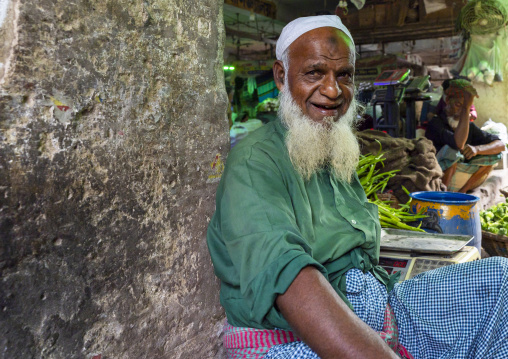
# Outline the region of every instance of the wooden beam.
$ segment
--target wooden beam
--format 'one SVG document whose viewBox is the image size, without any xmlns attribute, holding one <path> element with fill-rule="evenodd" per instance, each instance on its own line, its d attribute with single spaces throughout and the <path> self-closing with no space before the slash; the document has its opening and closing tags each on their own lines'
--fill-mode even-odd
<svg viewBox="0 0 508 359">
<path fill-rule="evenodd" d="M 238 8 L 253 12 L 273 19 L 276 19 L 277 12 L 275 3 L 271 1 L 263 0 L 225 0 L 224 3 L 234 6 Z"/>
<path fill-rule="evenodd" d="M 419 22 L 420 23 L 406 24 L 400 27 L 382 27 L 371 29 L 349 29 L 352 35 L 356 45 L 393 42 L 447 37 L 458 35 L 454 23 L 450 22 L 433 23 L 427 24 Z"/>
<path fill-rule="evenodd" d="M 263 42 L 269 44 L 276 45 L 277 40 L 272 39 L 263 37 L 256 33 L 252 33 L 243 31 L 236 30 L 226 26 L 225 28 L 227 36 L 232 35 L 242 38 L 246 38 L 261 42 Z"/>
</svg>

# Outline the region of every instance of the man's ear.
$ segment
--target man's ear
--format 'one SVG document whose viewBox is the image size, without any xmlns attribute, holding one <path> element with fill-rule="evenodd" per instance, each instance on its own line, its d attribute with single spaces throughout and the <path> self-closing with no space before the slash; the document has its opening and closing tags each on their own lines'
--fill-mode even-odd
<svg viewBox="0 0 508 359">
<path fill-rule="evenodd" d="M 274 81 L 279 91 L 282 91 L 284 87 L 285 71 L 282 61 L 278 60 L 276 60 L 273 65 L 273 71 Z"/>
</svg>

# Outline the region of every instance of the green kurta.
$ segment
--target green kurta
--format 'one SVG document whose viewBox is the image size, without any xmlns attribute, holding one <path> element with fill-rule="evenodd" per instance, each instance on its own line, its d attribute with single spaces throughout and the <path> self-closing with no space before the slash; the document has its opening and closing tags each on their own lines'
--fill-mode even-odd
<svg viewBox="0 0 508 359">
<path fill-rule="evenodd" d="M 324 170 L 312 176 L 309 181 L 304 181 L 294 168 L 289 158 L 284 142 L 285 128 L 278 120 L 264 126 L 243 139 L 230 153 L 216 196 L 216 211 L 208 227 L 207 240 L 216 275 L 221 279 L 220 298 L 230 324 L 236 326 L 270 329 L 274 328 L 291 329 L 276 307 L 275 302 L 277 295 L 285 292 L 301 269 L 309 265 L 314 266 L 326 277 L 342 298 L 349 304 L 345 296 L 345 272 L 352 268 L 370 271 L 384 284 L 391 287 L 389 275 L 378 265 L 380 229 L 377 207 L 367 201 L 364 191 L 357 178 L 350 184 L 340 181 L 328 171 Z"/>
</svg>

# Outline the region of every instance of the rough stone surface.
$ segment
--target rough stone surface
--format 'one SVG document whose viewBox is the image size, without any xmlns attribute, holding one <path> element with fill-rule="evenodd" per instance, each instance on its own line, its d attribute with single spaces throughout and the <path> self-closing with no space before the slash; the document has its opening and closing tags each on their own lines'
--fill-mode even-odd
<svg viewBox="0 0 508 359">
<path fill-rule="evenodd" d="M 221 0 L 5 0 L 8 4 L 8 14 L 0 29 L 6 36 L 0 37 L 0 60 L 2 64 L 0 102 L 0 358 L 218 358 L 222 356 L 219 340 L 223 315 L 218 298 L 218 283 L 214 276 L 205 241 L 206 224 L 213 213 L 216 184 L 228 147 L 225 91 L 222 69 L 223 37 Z"/>
</svg>

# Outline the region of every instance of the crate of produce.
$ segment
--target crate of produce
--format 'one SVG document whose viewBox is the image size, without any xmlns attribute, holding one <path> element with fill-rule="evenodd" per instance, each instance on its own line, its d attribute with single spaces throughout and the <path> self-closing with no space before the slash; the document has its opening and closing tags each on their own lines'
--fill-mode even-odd
<svg viewBox="0 0 508 359">
<path fill-rule="evenodd" d="M 499 203 L 484 211 L 480 211 L 480 219 L 482 227 L 482 246 L 489 255 L 494 256 L 499 256 L 508 257 L 508 198 L 505 202 Z"/>
<path fill-rule="evenodd" d="M 495 234 L 486 231 L 482 231 L 482 245 L 486 252 L 491 256 L 497 256 L 508 257 L 508 236 Z"/>
<path fill-rule="evenodd" d="M 508 237 L 497 234 L 491 233 L 486 231 L 482 231 L 482 246 L 489 255 L 492 256 L 508 257 Z"/>
</svg>

